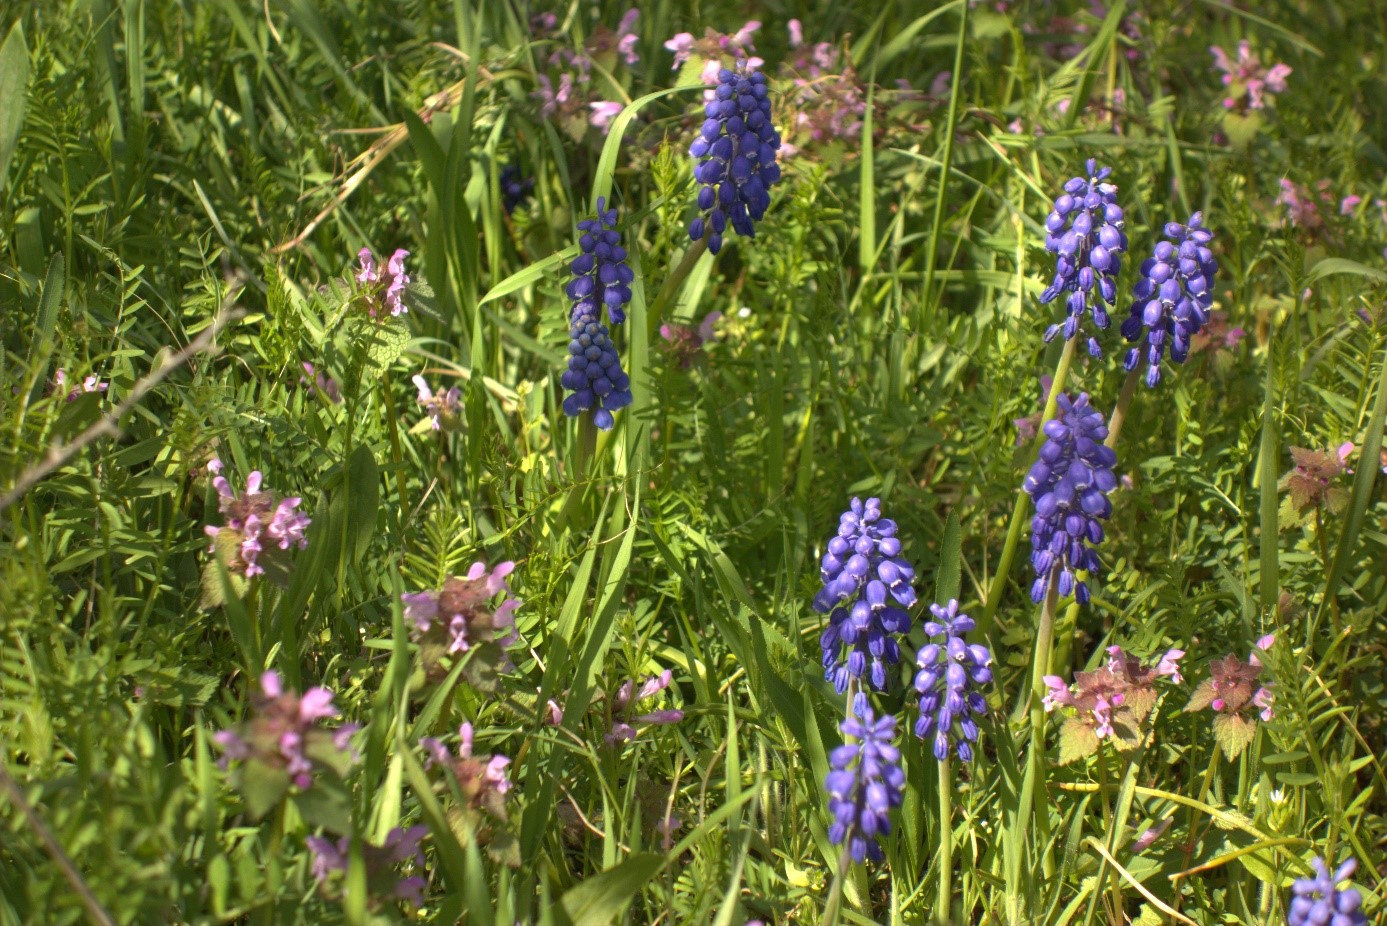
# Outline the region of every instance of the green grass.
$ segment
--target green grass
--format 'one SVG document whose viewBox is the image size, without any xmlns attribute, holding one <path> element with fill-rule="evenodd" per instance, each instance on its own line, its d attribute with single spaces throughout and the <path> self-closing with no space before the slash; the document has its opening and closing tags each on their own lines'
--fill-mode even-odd
<svg viewBox="0 0 1387 926">
<path fill-rule="evenodd" d="M 1369 921 L 1386 911 L 1387 501 L 1378 458 L 1387 410 L 1387 181 L 1387 38 L 1372 0 L 1216 2 L 1077 3 L 892 4 L 642 4 L 635 65 L 599 55 L 592 96 L 627 104 L 606 138 L 585 120 L 541 117 L 535 74 L 559 75 L 549 56 L 617 28 L 624 5 L 570 3 L 552 33 L 532 33 L 527 3 L 64 0 L 4 11 L 0 71 L 0 600 L 0 923 L 741 923 L 1281 924 L 1291 885 L 1313 856 L 1355 857 Z M 1126 296 L 1162 225 L 1201 209 L 1219 244 L 1218 308 L 1247 335 L 1231 349 L 1201 351 L 1133 395 L 1116 449 L 1123 475 L 1090 606 L 1056 605 L 1050 672 L 1097 667 L 1113 643 L 1145 658 L 1184 648 L 1184 684 L 1166 687 L 1138 749 L 1061 765 L 1053 714 L 1044 747 L 1032 737 L 1028 699 L 1041 610 L 1029 602 L 1028 510 L 1017 491 L 1035 452 L 1012 423 L 1042 410 L 1040 375 L 1056 373 L 1064 344 L 1040 339 L 1060 309 L 1037 302 L 1054 269 L 1042 229 L 1053 196 L 1090 156 L 1114 167 L 1131 243 L 1101 361 L 1079 349 L 1062 383 L 1109 412 L 1122 392 Z M 905 668 L 876 705 L 898 715 L 908 785 L 881 863 L 840 868 L 823 784 L 845 706 L 819 667 L 818 560 L 851 496 L 881 496 L 930 601 L 957 595 L 993 643 L 996 673 L 976 762 L 951 764 L 942 803 L 937 761 L 909 732 L 916 715 Z M 748 18 L 777 93 L 777 123 L 797 148 L 754 240 L 730 237 L 717 258 L 688 246 L 698 67 L 675 71 L 663 43 L 678 32 L 737 31 Z M 635 400 L 596 441 L 560 409 L 574 227 L 603 195 L 617 203 L 636 283 L 619 342 Z M 358 733 L 348 775 L 256 814 L 254 777 L 219 768 L 214 733 L 244 721 L 264 669 L 298 691 L 325 684 Z M 426 673 L 399 596 L 509 558 L 519 639 L 499 676 L 468 656 Z M 282 583 L 259 580 L 246 595 L 216 570 L 203 524 L 221 522 L 204 465 L 217 455 L 238 487 L 252 469 L 314 520 Z M 1221 756 L 1206 712 L 1182 710 L 1210 663 L 1274 631 L 1275 716 L 1234 760 Z M 871 108 L 857 137 L 819 142 L 798 131 L 785 20 L 799 17 L 806 41 L 840 45 Z M 476 752 L 512 758 L 504 819 L 479 830 L 456 781 L 424 765 L 421 737 L 454 737 L 463 720 L 476 725 Z M 1208 47 L 1240 41 L 1294 70 L 1253 122 L 1227 119 Z M 348 285 L 361 246 L 410 250 L 411 312 L 391 326 L 364 322 Z M 428 826 L 422 909 L 383 899 L 360 848 L 414 824 Z M 1295 513 L 1284 501 L 1291 447 L 1328 450 L 1357 445 L 1333 509 Z M 682 708 L 684 719 L 608 745 L 616 690 L 669 668 L 674 684 L 638 710 Z M 662 323 L 695 324 L 717 310 L 720 335 L 687 370 L 665 348 Z M 455 429 L 423 428 L 411 376 L 462 389 Z M 1318 228 L 1285 224 L 1281 179 L 1327 190 Z M 354 836 L 346 873 L 318 887 L 305 839 Z M 533 196 L 511 214 L 501 206 L 501 167 L 535 177 Z M 93 374 L 110 388 L 69 401 L 50 385 L 61 367 L 71 387 Z M 306 383 L 304 361 L 340 383 L 340 405 Z M 1165 819 L 1172 824 L 1148 850 L 1133 852 L 1136 836 Z"/>
</svg>

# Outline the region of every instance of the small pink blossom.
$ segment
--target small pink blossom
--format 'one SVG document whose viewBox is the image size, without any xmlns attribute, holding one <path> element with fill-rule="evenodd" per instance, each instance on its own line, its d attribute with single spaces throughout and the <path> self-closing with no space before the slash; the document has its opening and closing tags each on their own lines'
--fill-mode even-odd
<svg viewBox="0 0 1387 926">
<path fill-rule="evenodd" d="M 1280 62 L 1267 69 L 1252 54 L 1249 41 L 1239 41 L 1236 62 L 1231 61 L 1225 51 L 1216 45 L 1209 48 L 1216 69 L 1223 72 L 1221 79 L 1224 86 L 1230 88 L 1230 94 L 1222 101 L 1226 110 L 1257 110 L 1265 108 L 1265 95 L 1286 91 L 1286 78 L 1293 72 L 1290 67 Z"/>
<path fill-rule="evenodd" d="M 417 403 L 424 406 L 431 420 L 433 430 L 438 431 L 452 426 L 457 420 L 460 409 L 460 401 L 461 391 L 459 387 L 453 386 L 445 392 L 433 393 L 422 375 L 416 375 L 411 379 L 418 391 Z"/>
<path fill-rule="evenodd" d="M 1361 196 L 1351 194 L 1342 198 L 1340 204 L 1339 209 L 1340 215 L 1350 215 L 1362 201 Z"/>
<path fill-rule="evenodd" d="M 611 101 L 596 101 L 588 104 L 592 112 L 589 121 L 591 125 L 597 128 L 605 135 L 609 132 L 612 120 L 625 108 L 623 103 Z"/>
<path fill-rule="evenodd" d="M 1143 852 L 1152 845 L 1160 838 L 1173 822 L 1174 817 L 1168 817 L 1142 832 L 1132 845 L 1132 852 Z"/>
<path fill-rule="evenodd" d="M 75 400 L 83 393 L 100 393 L 108 390 L 109 384 L 101 381 L 93 375 L 85 378 L 79 386 L 72 389 L 66 395 L 66 401 L 71 402 Z M 53 390 L 54 394 L 61 393 L 67 386 L 67 377 L 64 369 L 60 368 L 55 372 Z"/>
</svg>

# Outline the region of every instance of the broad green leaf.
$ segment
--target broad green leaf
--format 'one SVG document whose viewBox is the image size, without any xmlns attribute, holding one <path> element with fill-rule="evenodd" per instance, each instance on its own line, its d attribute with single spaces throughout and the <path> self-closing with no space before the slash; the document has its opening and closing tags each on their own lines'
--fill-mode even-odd
<svg viewBox="0 0 1387 926">
<path fill-rule="evenodd" d="M 1347 274 L 1359 276 L 1380 283 L 1387 283 L 1387 271 L 1369 267 L 1355 261 L 1344 258 L 1332 257 L 1319 260 L 1310 270 L 1305 281 L 1307 285 L 1312 285 L 1321 279 L 1332 275 Z"/>
<path fill-rule="evenodd" d="M 573 926 L 607 926 L 618 921 L 622 913 L 640 891 L 665 865 L 665 856 L 652 853 L 635 853 L 618 865 L 586 880 L 567 891 L 561 900 L 561 905 Z"/>
<path fill-rule="evenodd" d="M 4 101 L 0 108 L 0 193 L 5 189 L 9 164 L 15 151 L 24 121 L 26 105 L 26 94 L 29 71 L 28 49 L 25 40 L 22 24 L 15 22 L 0 50 L 0 101 Z"/>
</svg>

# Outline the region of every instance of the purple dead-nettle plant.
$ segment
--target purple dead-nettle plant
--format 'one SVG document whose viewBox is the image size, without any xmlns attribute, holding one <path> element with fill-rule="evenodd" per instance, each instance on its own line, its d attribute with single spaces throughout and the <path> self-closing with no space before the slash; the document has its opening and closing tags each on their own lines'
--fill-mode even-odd
<svg viewBox="0 0 1387 926">
<path fill-rule="evenodd" d="M 716 339 L 716 326 L 723 316 L 722 312 L 714 311 L 707 314 L 698 326 L 678 323 L 667 323 L 660 326 L 660 335 L 666 342 L 665 349 L 672 359 L 676 360 L 682 369 L 689 369 L 695 361 L 702 357 L 704 345 Z"/>
<path fill-rule="evenodd" d="M 710 252 L 717 254 L 728 224 L 741 236 L 754 238 L 754 223 L 762 219 L 770 203 L 769 189 L 780 179 L 780 170 L 775 158 L 782 141 L 771 120 L 771 104 L 764 74 L 739 66 L 737 70 L 720 69 L 713 98 L 705 104 L 705 120 L 689 154 L 699 161 L 693 174 L 700 186 L 697 196 L 698 215 L 690 222 L 689 233 L 692 241 L 706 240 Z"/>
<path fill-rule="evenodd" d="M 1115 645 L 1108 648 L 1108 661 L 1094 672 L 1076 672 L 1072 688 L 1062 677 L 1049 675 L 1043 677 L 1048 690 L 1042 702 L 1046 712 L 1062 709 L 1064 716 L 1060 734 L 1061 762 L 1066 763 L 1095 754 L 1104 740 L 1110 740 L 1118 750 L 1128 751 L 1140 744 L 1141 726 L 1159 700 L 1155 682 L 1163 677 L 1178 685 L 1182 680 L 1178 663 L 1185 653 L 1178 649 L 1167 650 L 1154 665 L 1147 666 Z"/>
<path fill-rule="evenodd" d="M 424 407 L 428 414 L 433 431 L 450 430 L 458 423 L 460 407 L 461 389 L 455 385 L 446 391 L 433 392 L 422 375 L 417 375 L 411 378 L 418 391 L 417 403 Z"/>
<path fill-rule="evenodd" d="M 968 644 L 963 637 L 976 626 L 967 614 L 959 614 L 959 603 L 952 599 L 944 606 L 932 603 L 929 607 L 933 619 L 924 622 L 924 631 L 932 640 L 918 651 L 916 663 L 919 669 L 914 680 L 914 686 L 919 695 L 919 717 L 914 728 L 916 736 L 923 740 L 933 737 L 933 756 L 941 761 L 947 758 L 952 743 L 961 762 L 970 762 L 974 756 L 973 747 L 978 735 L 977 717 L 986 713 L 987 707 L 981 688 L 993 679 L 989 665 L 992 660 L 989 650 L 981 644 Z M 943 637 L 942 642 L 933 642 L 935 637 Z"/>
<path fill-rule="evenodd" d="M 660 673 L 644 679 L 637 690 L 634 680 L 628 680 L 621 685 L 612 699 L 612 723 L 610 731 L 604 737 L 608 744 L 615 745 L 636 739 L 639 727 L 677 723 L 683 719 L 684 711 L 677 709 L 662 709 L 636 714 L 636 706 L 668 688 L 672 681 L 672 671 L 667 669 Z"/>
<path fill-rule="evenodd" d="M 1035 513 L 1032 523 L 1032 562 L 1036 575 L 1030 595 L 1037 604 L 1044 599 L 1051 581 L 1058 581 L 1058 594 L 1064 598 L 1072 593 L 1081 605 L 1089 601 L 1089 589 L 1076 573 L 1096 573 L 1101 563 L 1091 546 L 1102 542 L 1105 536 L 1101 521 L 1111 516 L 1112 508 L 1107 496 L 1116 488 L 1115 452 L 1101 443 L 1109 434 L 1102 414 L 1092 407 L 1085 392 L 1073 400 L 1065 393 L 1058 397 L 1057 416 L 1043 426 L 1046 439 L 1022 486 L 1035 502 Z"/>
<path fill-rule="evenodd" d="M 426 754 L 425 765 L 430 768 L 436 766 L 448 769 L 463 803 L 457 808 L 479 843 L 488 846 L 494 851 L 513 842 L 506 829 L 509 821 L 505 797 L 513 788 L 507 773 L 512 760 L 501 754 L 479 755 L 475 753 L 474 728 L 470 722 L 464 722 L 459 729 L 459 744 L 456 754 L 451 753 L 446 745 L 436 738 L 424 737 L 419 741 Z"/>
<path fill-rule="evenodd" d="M 425 860 L 419 841 L 428 833 L 428 827 L 422 825 L 404 829 L 397 827 L 388 832 L 383 843 L 378 846 L 362 843 L 362 855 L 365 864 L 368 896 L 373 899 L 403 900 L 418 908 L 422 903 L 422 892 L 427 880 L 420 875 L 402 876 L 395 870 L 397 866 L 410 861 L 415 870 L 422 870 Z M 349 867 L 351 838 L 345 835 L 334 841 L 323 837 L 311 836 L 305 840 L 311 855 L 311 871 L 318 883 L 326 888 L 333 879 L 334 872 L 345 875 Z"/>
<path fill-rule="evenodd" d="M 849 854 L 855 862 L 879 861 L 885 856 L 878 841 L 891 832 L 890 812 L 902 803 L 906 776 L 900 766 L 900 752 L 893 743 L 896 718 L 888 715 L 878 719 L 869 707 L 857 717 L 849 717 L 840 724 L 840 731 L 851 741 L 834 749 L 830 756 L 831 770 L 824 780 L 833 822 L 829 831 L 830 842 L 835 845 L 847 844 Z"/>
<path fill-rule="evenodd" d="M 1215 737 L 1227 757 L 1234 758 L 1251 743 L 1256 731 L 1255 715 L 1265 722 L 1270 722 L 1274 717 L 1272 684 L 1259 681 L 1265 668 L 1262 659 L 1275 643 L 1274 633 L 1258 639 L 1246 662 L 1231 654 L 1213 662 L 1210 667 L 1210 677 L 1197 686 L 1185 708 L 1186 712 L 1210 709 L 1215 712 L 1213 723 Z"/>
<path fill-rule="evenodd" d="M 1139 278 L 1133 289 L 1133 302 L 1128 319 L 1122 323 L 1121 333 L 1130 342 L 1139 341 L 1144 327 L 1148 344 L 1145 354 L 1147 369 L 1145 380 L 1148 387 L 1155 387 L 1161 376 L 1160 364 L 1167 351 L 1174 362 L 1184 363 L 1189 354 L 1193 338 L 1208 324 L 1213 300 L 1212 287 L 1218 268 L 1210 247 L 1213 237 L 1212 232 L 1202 226 L 1202 214 L 1196 211 L 1185 226 L 1175 222 L 1164 225 L 1165 239 L 1156 245 L 1153 256 L 1142 263 Z M 1134 370 L 1143 357 L 1141 347 L 1128 349 L 1124 364 L 1127 370 Z"/>
<path fill-rule="evenodd" d="M 1120 255 L 1127 247 L 1123 211 L 1117 202 L 1117 186 L 1107 181 L 1112 168 L 1099 168 L 1095 159 L 1089 159 L 1086 165 L 1087 177 L 1074 177 L 1067 182 L 1046 220 L 1046 250 L 1056 255 L 1056 271 L 1052 282 L 1040 296 L 1040 303 L 1047 304 L 1065 293 L 1067 317 L 1062 323 L 1051 325 L 1044 334 L 1047 342 L 1062 332 L 1066 340 L 1079 337 L 1083 316 L 1088 313 L 1099 330 L 1106 330 L 1111 322 L 1106 307 L 1115 304 L 1116 280 L 1120 267 Z M 1088 350 L 1093 357 L 1102 357 L 1102 350 L 1096 338 L 1088 337 Z"/>
<path fill-rule="evenodd" d="M 611 323 L 616 326 L 625 320 L 625 307 L 631 297 L 630 285 L 634 278 L 617 230 L 617 209 L 606 209 L 605 199 L 598 198 L 596 218 L 579 222 L 581 254 L 569 265 L 575 277 L 566 287 L 566 293 L 573 303 L 570 313 L 570 336 L 568 369 L 562 374 L 561 383 L 569 393 L 563 401 L 563 411 L 572 418 L 590 410 L 597 428 L 607 430 L 614 425 L 613 413 L 632 402 L 629 376 L 625 373 L 607 327 L 599 317 L 604 305 Z"/>
<path fill-rule="evenodd" d="M 1351 878 L 1357 867 L 1356 859 L 1350 857 L 1331 874 L 1325 860 L 1316 856 L 1312 861 L 1316 877 L 1296 879 L 1292 886 L 1293 897 L 1287 915 L 1287 926 L 1367 926 L 1368 921 L 1362 909 L 1361 893 L 1353 887 L 1337 888 L 1338 884 Z"/>
<path fill-rule="evenodd" d="M 411 636 L 419 645 L 421 658 L 427 672 L 438 669 L 443 656 L 472 653 L 469 668 L 480 670 L 483 666 L 470 664 L 479 660 L 497 671 L 508 666 L 504 649 L 516 640 L 513 613 L 521 603 L 511 596 L 507 578 L 514 569 L 514 562 L 504 561 L 489 569 L 480 561 L 473 564 L 466 575 L 448 578 L 438 592 L 430 590 L 403 594 L 404 618 L 410 624 Z"/>
<path fill-rule="evenodd" d="M 830 617 L 820 640 L 825 677 L 841 695 L 853 680 L 865 679 L 875 690 L 884 691 L 888 685 L 888 668 L 900 662 L 899 638 L 909 632 L 911 620 L 906 609 L 916 604 L 913 566 L 900 555 L 902 548 L 895 521 L 881 517 L 880 499 L 870 497 L 865 503 L 853 497 L 849 510 L 842 514 L 837 535 L 830 539 L 821 563 L 821 576 L 824 586 L 814 599 L 814 609 Z M 858 690 L 853 708 L 859 715 L 868 705 L 866 693 Z"/>
<path fill-rule="evenodd" d="M 275 559 L 275 550 L 287 551 L 293 547 L 307 548 L 306 531 L 312 520 L 297 510 L 302 501 L 299 497 L 282 498 L 271 491 L 262 491 L 263 475 L 258 469 L 249 474 L 244 492 L 237 493 L 222 474 L 222 461 L 215 458 L 207 464 L 207 471 L 213 475 L 212 484 L 219 496 L 219 509 L 225 525 L 205 525 L 204 532 L 214 540 L 209 551 L 217 555 L 231 573 L 249 578 L 265 574 L 267 561 Z"/>
<path fill-rule="evenodd" d="M 1231 61 L 1224 49 L 1218 46 L 1211 46 L 1209 50 L 1214 60 L 1214 67 L 1222 73 L 1221 81 L 1228 90 L 1228 94 L 1223 101 L 1223 106 L 1227 110 L 1243 113 L 1264 108 L 1266 99 L 1286 90 L 1286 79 L 1293 69 L 1283 63 L 1277 63 L 1268 68 L 1252 52 L 1250 44 L 1246 39 L 1238 43 L 1236 61 Z"/>
<path fill-rule="evenodd" d="M 339 716 L 331 691 L 323 687 L 312 688 L 300 695 L 284 688 L 278 672 L 266 671 L 260 678 L 260 693 L 251 696 L 251 719 L 236 727 L 218 732 L 212 737 L 224 752 L 223 767 L 233 760 L 243 762 L 238 771 L 238 787 L 250 779 L 261 778 L 257 790 L 284 793 L 292 786 L 303 792 L 313 786 L 315 775 L 326 770 L 340 777 L 345 775 L 354 758 L 350 748 L 350 738 L 360 727 L 355 724 L 345 724 L 333 730 L 324 729 L 318 722 Z"/>
<path fill-rule="evenodd" d="M 359 253 L 360 271 L 354 276 L 371 318 L 380 318 L 387 314 L 393 317 L 407 313 L 408 309 L 403 302 L 404 294 L 411 280 L 405 269 L 405 260 L 410 252 L 404 249 L 398 249 L 391 255 L 384 268 L 378 267 L 370 247 L 363 247 Z"/>
</svg>

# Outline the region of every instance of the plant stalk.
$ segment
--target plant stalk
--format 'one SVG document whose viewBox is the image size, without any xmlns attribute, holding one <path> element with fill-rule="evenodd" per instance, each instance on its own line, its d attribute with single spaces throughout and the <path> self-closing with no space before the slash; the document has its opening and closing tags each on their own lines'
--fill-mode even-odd
<svg viewBox="0 0 1387 926">
<path fill-rule="evenodd" d="M 1030 497 L 1023 488 L 1019 488 L 1001 557 L 988 592 L 982 615 L 977 622 L 977 628 L 983 637 L 989 637 L 995 618 L 1015 557 L 1018 544 L 1029 513 Z M 1044 425 L 1054 418 L 1059 396 L 1062 392 L 1075 356 L 1077 339 L 1070 339 L 1066 342 L 1055 372 L 1042 416 L 1042 421 L 1037 433 L 1037 441 L 1042 437 Z"/>
</svg>

